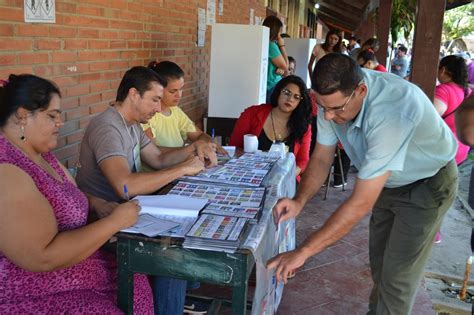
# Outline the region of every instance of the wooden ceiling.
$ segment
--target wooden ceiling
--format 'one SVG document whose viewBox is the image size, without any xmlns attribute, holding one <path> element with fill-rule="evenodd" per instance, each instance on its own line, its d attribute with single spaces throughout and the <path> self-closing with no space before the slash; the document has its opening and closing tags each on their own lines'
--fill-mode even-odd
<svg viewBox="0 0 474 315">
<path fill-rule="evenodd" d="M 366 15 L 367 9 L 371 0 L 322 0 L 320 1 L 315 1 L 319 4 L 319 8 L 317 11 L 317 15 L 325 24 L 331 28 L 336 28 L 348 32 L 352 32 L 356 30 Z"/>
<path fill-rule="evenodd" d="M 384 0 L 313 0 L 313 2 L 319 4 L 319 8 L 317 11 L 317 17 L 325 23 L 329 28 L 336 28 L 350 33 L 355 31 L 358 28 L 362 21 L 366 19 L 368 12 L 372 12 L 379 6 L 379 2 Z M 446 10 L 448 10 L 471 2 L 473 0 L 446 0 Z"/>
</svg>

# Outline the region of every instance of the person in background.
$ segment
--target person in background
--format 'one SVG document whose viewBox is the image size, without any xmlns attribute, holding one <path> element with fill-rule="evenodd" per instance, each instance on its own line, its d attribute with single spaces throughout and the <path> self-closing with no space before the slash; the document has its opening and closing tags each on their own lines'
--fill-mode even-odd
<svg viewBox="0 0 474 315">
<path fill-rule="evenodd" d="M 292 56 L 288 56 L 289 64 L 288 71 L 288 75 L 295 75 L 296 61 Z"/>
<path fill-rule="evenodd" d="M 368 39 L 362 44 L 363 45 L 359 48 L 356 48 L 352 50 L 349 54 L 356 62 L 359 54 L 359 53 L 365 50 L 370 49 L 375 53 L 379 50 L 380 46 L 380 44 L 377 38 L 373 37 Z"/>
<path fill-rule="evenodd" d="M 436 110 L 441 116 L 453 133 L 458 143 L 458 147 L 455 158 L 456 163 L 458 166 L 466 160 L 470 149 L 470 147 L 460 142 L 457 136 L 455 121 L 455 115 L 453 115 L 456 111 L 465 97 L 470 93 L 467 81 L 468 77 L 466 64 L 462 57 L 453 55 L 449 55 L 440 60 L 438 71 L 438 81 L 441 83 L 435 87 L 434 105 Z M 441 233 L 438 231 L 435 238 L 435 243 L 441 243 Z"/>
<path fill-rule="evenodd" d="M 365 71 L 351 58 L 342 54 L 329 54 L 317 63 L 313 83 L 319 109 L 317 145 L 293 199 L 286 198 L 279 200 L 273 209 L 276 224 L 298 215 L 305 205 L 320 188 L 329 173 L 338 139 L 342 142 L 358 172 L 352 195 L 345 200 L 320 228 L 311 233 L 295 250 L 279 254 L 267 262 L 267 268 L 276 270 L 276 280 L 287 283 L 287 276 L 306 262 L 312 256 L 320 253 L 346 235 L 359 222 L 371 213 L 370 225 L 369 258 L 374 285 L 369 302 L 369 314 L 411 314 L 414 301 L 435 236 L 444 216 L 456 197 L 458 184 L 457 169 L 454 159 L 457 147 L 455 138 L 435 110 L 431 102 L 417 86 L 399 77 L 374 71 Z"/>
<path fill-rule="evenodd" d="M 465 60 L 467 68 L 468 77 L 467 82 L 468 82 L 468 86 L 471 90 L 474 89 L 474 63 L 471 59 L 470 55 L 466 52 L 462 52 L 454 55 L 462 57 Z"/>
<path fill-rule="evenodd" d="M 351 36 L 349 40 L 348 51 L 350 55 L 352 50 L 360 48 L 360 43 L 359 45 L 358 40 L 356 36 Z"/>
<path fill-rule="evenodd" d="M 332 29 L 326 34 L 326 38 L 324 44 L 316 44 L 313 49 L 308 66 L 308 72 L 312 78 L 314 64 L 328 53 L 336 52 L 343 53 L 342 40 L 342 36 L 338 30 Z"/>
<path fill-rule="evenodd" d="M 267 102 L 269 101 L 272 91 L 275 86 L 282 78 L 282 73 L 277 71 L 281 70 L 284 74 L 288 70 L 289 63 L 284 42 L 284 40 L 281 35 L 283 24 L 278 17 L 274 16 L 267 16 L 262 24 L 270 29 L 269 36 L 269 46 L 267 80 Z"/>
<path fill-rule="evenodd" d="M 408 68 L 409 64 L 408 60 L 406 56 L 408 49 L 404 46 L 400 46 L 397 50 L 395 59 L 392 61 L 391 68 L 391 72 L 403 78 L 407 76 L 408 72 Z"/>
<path fill-rule="evenodd" d="M 467 96 L 458 108 L 455 113 L 455 119 L 456 133 L 458 138 L 460 142 L 471 147 L 474 147 L 474 93 L 471 93 L 468 97 Z"/>
<path fill-rule="evenodd" d="M 166 81 L 149 68 L 137 66 L 132 68 L 126 72 L 119 85 L 115 104 L 102 113 L 93 118 L 86 129 L 81 146 L 79 159 L 80 165 L 77 176 L 78 185 L 82 190 L 109 201 L 122 201 L 128 198 L 123 189 L 127 185 L 129 197 L 141 194 L 151 194 L 180 177 L 187 175 L 193 175 L 204 169 L 206 161 L 212 165 L 216 165 L 215 147 L 206 142 L 199 140 L 186 147 L 172 149 L 162 152 L 143 132 L 140 123 L 145 123 L 161 110 L 161 101 Z M 155 314 L 181 314 L 183 310 L 186 288 L 186 281 L 166 277 L 166 285 L 159 289 L 153 284 L 154 294 Z M 142 160 L 156 171 L 150 172 L 140 172 Z M 109 214 L 99 212 L 98 216 L 103 217 Z"/>
<path fill-rule="evenodd" d="M 276 86 L 271 96 L 270 104 L 264 104 L 252 106 L 246 109 L 240 116 L 236 123 L 231 135 L 230 144 L 243 149 L 243 138 L 245 134 L 253 134 L 257 136 L 259 141 L 259 150 L 268 151 L 273 143 L 284 142 L 289 152 L 293 152 L 296 158 L 296 172 L 298 182 L 301 174 L 305 170 L 309 157 L 309 153 L 311 138 L 311 106 L 306 86 L 303 80 L 299 77 L 290 75 L 282 79 Z"/>
<path fill-rule="evenodd" d="M 383 65 L 379 64 L 379 63 L 375 55 L 375 52 L 370 48 L 360 52 L 357 58 L 357 61 L 360 66 L 367 69 L 383 72 L 387 72 L 387 70 Z"/>
<path fill-rule="evenodd" d="M 455 55 L 449 55 L 440 60 L 438 72 L 438 79 L 440 83 L 435 89 L 434 104 L 436 111 L 438 112 L 449 127 L 454 135 L 456 136 L 455 115 L 453 115 L 465 97 L 469 95 L 470 91 L 467 85 L 467 70 L 465 62 L 463 58 Z M 458 166 L 459 165 L 466 160 L 469 150 L 469 146 L 465 145 L 458 140 L 458 147 L 455 159 Z"/>
<path fill-rule="evenodd" d="M 163 96 L 161 100 L 161 111 L 156 113 L 148 122 L 141 125 L 145 133 L 160 149 L 165 149 L 165 147 L 182 147 L 187 143 L 192 143 L 199 140 L 207 144 L 215 145 L 218 153 L 226 154 L 226 151 L 219 145 L 214 143 L 212 138 L 197 127 L 181 109 L 178 105 L 182 97 L 184 85 L 184 72 L 176 63 L 169 61 L 163 61 L 158 63 L 154 61 L 147 66 L 152 70 L 167 81 L 167 84 L 163 91 Z"/>
<path fill-rule="evenodd" d="M 72 177 L 50 151 L 57 147 L 59 131 L 63 124 L 59 89 L 52 82 L 33 75 L 26 74 L 10 77 L 0 88 L 0 188 L 2 192 L 0 199 L 0 306 L 0 314 L 121 314 L 116 304 L 117 290 L 116 275 L 117 271 L 114 255 L 99 250 L 115 233 L 134 224 L 137 220 L 140 207 L 133 201 L 119 205 L 81 192 Z M 146 276 L 136 274 L 134 278 L 134 310 L 140 314 L 153 314 L 152 294 Z M 111 215 L 87 225 L 87 218 L 90 211 L 107 211 Z"/>
</svg>

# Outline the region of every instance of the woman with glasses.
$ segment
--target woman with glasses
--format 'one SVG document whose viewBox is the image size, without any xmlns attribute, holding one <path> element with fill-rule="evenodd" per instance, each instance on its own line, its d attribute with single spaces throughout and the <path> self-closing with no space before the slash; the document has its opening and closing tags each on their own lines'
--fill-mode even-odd
<svg viewBox="0 0 474 315">
<path fill-rule="evenodd" d="M 387 70 L 383 65 L 379 64 L 379 63 L 375 55 L 375 51 L 370 48 L 365 50 L 364 50 L 359 53 L 357 59 L 357 61 L 360 66 L 360 67 L 372 70 L 383 72 L 387 72 Z"/>
<path fill-rule="evenodd" d="M 0 314 L 117 314 L 121 312 L 116 304 L 117 288 L 117 269 L 114 255 L 99 250 L 114 234 L 136 222 L 140 208 L 134 200 L 120 205 L 82 193 L 77 187 L 75 181 L 65 168 L 55 157 L 51 151 L 57 147 L 60 128 L 64 125 L 60 103 L 60 90 L 53 83 L 37 76 L 25 74 L 16 76 L 10 75 L 9 80 L 0 85 L 0 186 L 2 191 L 0 201 Z M 151 290 L 146 276 L 136 274 L 135 279 L 134 310 L 139 314 L 153 314 L 153 304 Z M 111 214 L 87 225 L 88 214 L 93 211 Z"/>
<path fill-rule="evenodd" d="M 271 95 L 270 104 L 264 104 L 252 106 L 246 109 L 240 116 L 236 123 L 230 139 L 230 145 L 234 145 L 241 148 L 243 147 L 243 138 L 245 134 L 253 134 L 257 136 L 259 141 L 259 150 L 268 151 L 273 143 L 281 142 L 285 143 L 288 151 L 293 152 L 296 158 L 296 168 L 297 180 L 299 181 L 299 174 L 303 172 L 309 160 L 309 152 L 311 140 L 311 106 L 305 82 L 300 78 L 291 74 L 279 81 Z"/>
</svg>

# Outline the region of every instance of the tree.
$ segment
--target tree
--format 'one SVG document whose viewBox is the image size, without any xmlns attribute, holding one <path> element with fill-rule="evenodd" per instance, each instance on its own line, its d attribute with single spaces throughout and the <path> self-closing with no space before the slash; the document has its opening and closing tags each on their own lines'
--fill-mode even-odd
<svg viewBox="0 0 474 315">
<path fill-rule="evenodd" d="M 474 33 L 474 3 L 470 3 L 445 12 L 443 24 L 443 41 L 450 41 L 455 40 L 460 38 Z"/>
<path fill-rule="evenodd" d="M 410 38 L 409 37 L 414 25 L 416 17 L 415 15 L 416 7 L 416 0 L 393 0 L 392 6 L 391 23 L 391 27 L 392 45 L 395 45 L 397 43 L 400 33 L 406 38 Z"/>
</svg>

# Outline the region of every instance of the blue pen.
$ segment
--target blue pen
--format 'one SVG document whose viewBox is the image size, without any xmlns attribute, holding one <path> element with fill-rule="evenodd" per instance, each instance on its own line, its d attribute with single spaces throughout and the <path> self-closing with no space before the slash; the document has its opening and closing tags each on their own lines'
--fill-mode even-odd
<svg viewBox="0 0 474 315">
<path fill-rule="evenodd" d="M 126 184 L 124 184 L 123 188 L 125 199 L 125 200 L 129 201 L 130 200 L 129 198 L 128 189 Z"/>
</svg>

